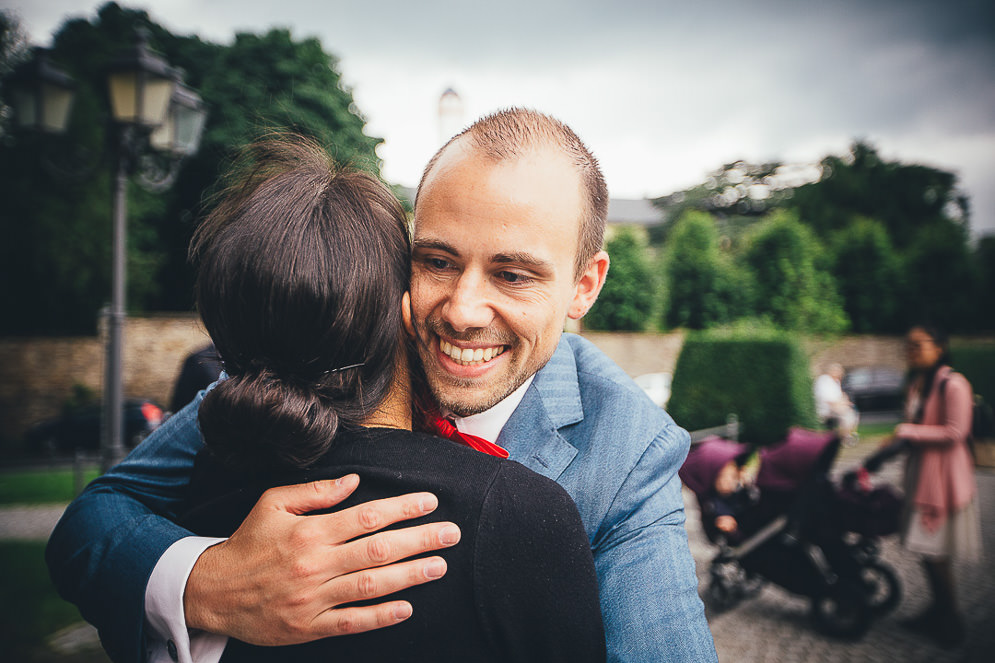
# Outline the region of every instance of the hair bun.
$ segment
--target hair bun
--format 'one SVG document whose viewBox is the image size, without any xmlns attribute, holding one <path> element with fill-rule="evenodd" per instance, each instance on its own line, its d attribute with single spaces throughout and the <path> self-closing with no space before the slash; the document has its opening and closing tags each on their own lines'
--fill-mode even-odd
<svg viewBox="0 0 995 663">
<path fill-rule="evenodd" d="M 199 409 L 198 418 L 206 446 L 227 466 L 237 469 L 256 469 L 278 467 L 306 467 L 322 456 L 329 447 L 338 429 L 339 418 L 333 404 L 322 400 L 315 389 L 285 381 L 267 369 L 258 369 L 242 375 L 234 376 L 220 382 L 206 394 Z"/>
</svg>

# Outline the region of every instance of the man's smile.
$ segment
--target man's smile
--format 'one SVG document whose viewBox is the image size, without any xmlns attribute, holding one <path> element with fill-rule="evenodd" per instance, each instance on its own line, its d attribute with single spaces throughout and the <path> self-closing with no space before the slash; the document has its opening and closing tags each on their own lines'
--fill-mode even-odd
<svg viewBox="0 0 995 663">
<path fill-rule="evenodd" d="M 465 366 L 479 365 L 487 362 L 503 353 L 507 346 L 501 345 L 487 347 L 467 348 L 461 348 L 440 337 L 439 338 L 439 346 L 442 353 L 460 365 Z"/>
</svg>

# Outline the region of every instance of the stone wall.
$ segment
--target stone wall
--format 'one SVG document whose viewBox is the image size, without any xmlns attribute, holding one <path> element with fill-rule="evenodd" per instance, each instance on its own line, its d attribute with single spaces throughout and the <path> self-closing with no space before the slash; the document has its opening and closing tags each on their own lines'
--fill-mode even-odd
<svg viewBox="0 0 995 663">
<path fill-rule="evenodd" d="M 74 385 L 81 385 L 100 395 L 104 380 L 105 350 L 104 333 L 94 337 L 48 338 L 0 338 L 0 440 L 19 438 L 30 425 L 58 414 L 64 404 L 72 395 Z M 196 314 L 129 318 L 125 323 L 123 356 L 125 397 L 146 397 L 164 406 L 169 403 L 173 383 L 187 354 L 208 342 L 208 338 Z"/>
<path fill-rule="evenodd" d="M 683 332 L 664 334 L 624 333 L 585 333 L 584 336 L 588 338 L 632 376 L 657 372 L 673 372 L 684 338 Z M 868 336 L 864 335 L 822 339 L 814 338 L 806 340 L 804 344 L 810 358 L 810 366 L 813 376 L 822 373 L 830 363 L 837 362 L 847 367 L 882 365 L 904 370 L 905 366 L 903 336 Z"/>
<path fill-rule="evenodd" d="M 103 386 L 104 345 L 103 336 L 76 338 L 0 338 L 0 440 L 18 439 L 31 424 L 56 415 L 72 393 L 74 384 L 81 384 L 99 394 Z M 160 315 L 127 319 L 124 335 L 124 390 L 126 397 L 146 397 L 164 406 L 169 403 L 174 381 L 187 354 L 205 344 L 208 338 L 197 316 L 189 315 Z M 584 334 L 632 376 L 656 372 L 673 372 L 684 337 L 681 332 L 664 334 L 614 333 L 588 333 Z M 849 336 L 830 339 L 811 339 L 806 342 L 813 375 L 820 373 L 829 363 L 838 362 L 847 367 L 881 365 L 904 369 L 903 337 Z"/>
</svg>

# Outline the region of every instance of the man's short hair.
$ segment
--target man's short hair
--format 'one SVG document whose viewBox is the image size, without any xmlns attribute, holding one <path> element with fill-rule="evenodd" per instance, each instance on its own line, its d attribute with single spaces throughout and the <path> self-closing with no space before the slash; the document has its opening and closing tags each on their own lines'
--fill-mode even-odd
<svg viewBox="0 0 995 663">
<path fill-rule="evenodd" d="M 596 253 L 602 249 L 608 203 L 607 187 L 597 160 L 571 128 L 555 118 L 531 109 L 509 108 L 481 118 L 448 141 L 430 160 L 423 173 L 416 196 L 415 205 L 429 174 L 445 150 L 456 141 L 466 137 L 471 147 L 483 155 L 498 162 L 514 158 L 534 149 L 549 146 L 559 148 L 577 167 L 586 196 L 586 207 L 580 220 L 578 248 L 575 260 L 575 279 L 579 279 Z"/>
</svg>

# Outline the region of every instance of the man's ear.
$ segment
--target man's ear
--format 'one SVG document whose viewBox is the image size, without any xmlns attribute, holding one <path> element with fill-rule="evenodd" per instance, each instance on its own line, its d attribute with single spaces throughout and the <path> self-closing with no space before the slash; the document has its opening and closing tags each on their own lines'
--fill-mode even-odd
<svg viewBox="0 0 995 663">
<path fill-rule="evenodd" d="M 402 297 L 402 319 L 405 330 L 409 336 L 413 338 L 415 334 L 412 321 L 412 311 L 409 291 L 405 291 Z"/>
<path fill-rule="evenodd" d="M 574 295 L 567 312 L 568 317 L 575 320 L 583 317 L 593 305 L 601 291 L 609 269 L 610 262 L 608 254 L 602 250 L 594 256 L 576 284 Z"/>
</svg>

